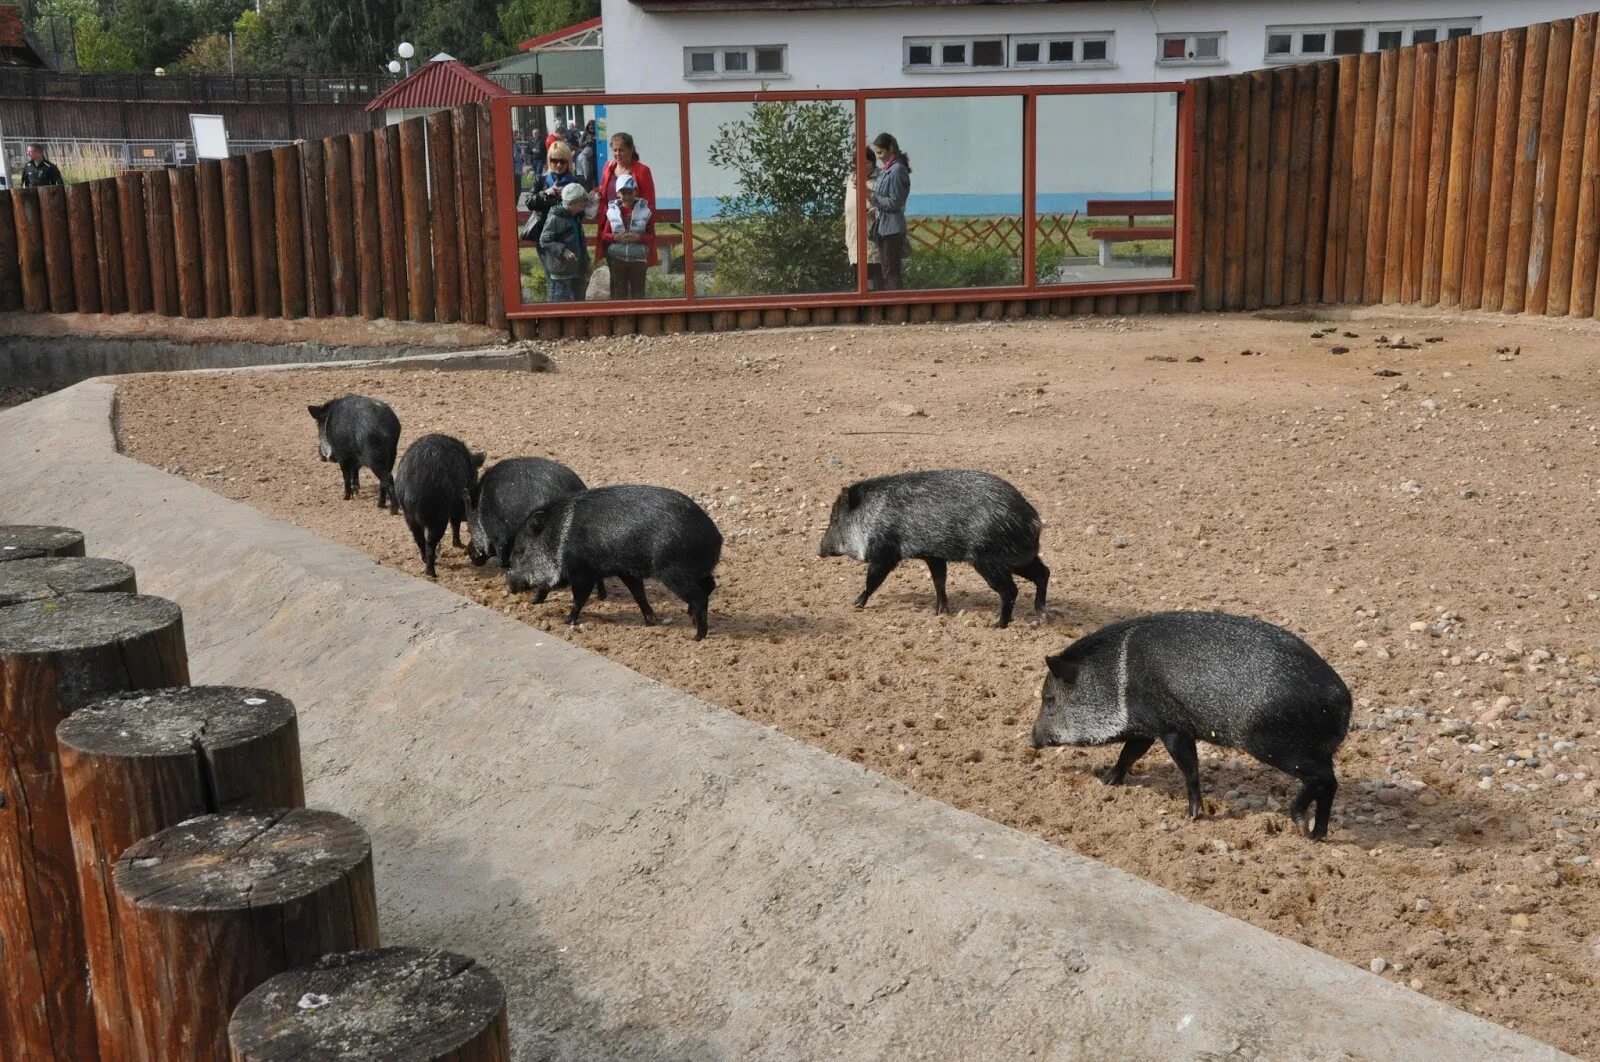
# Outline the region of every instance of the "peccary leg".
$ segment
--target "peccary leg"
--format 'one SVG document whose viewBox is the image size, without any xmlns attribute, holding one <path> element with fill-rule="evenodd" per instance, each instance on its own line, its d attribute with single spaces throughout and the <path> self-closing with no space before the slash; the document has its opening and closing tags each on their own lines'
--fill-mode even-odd
<svg viewBox="0 0 1600 1062">
<path fill-rule="evenodd" d="M 864 608 L 872 595 L 880 586 L 897 565 L 897 560 L 882 558 L 869 559 L 866 581 L 864 589 L 854 602 L 854 607 L 858 609 Z"/>
<path fill-rule="evenodd" d="M 1012 617 L 1014 605 L 1018 592 L 1015 582 L 1009 571 L 986 564 L 974 565 L 989 586 L 1000 596 L 1001 602 L 999 615 L 996 626 L 1002 628 L 1008 627 Z"/>
<path fill-rule="evenodd" d="M 407 515 L 406 521 L 409 529 L 419 550 L 419 553 L 428 575 L 433 574 L 429 558 L 428 548 L 422 527 Z"/>
<path fill-rule="evenodd" d="M 1042 622 L 1046 617 L 1046 599 L 1050 570 L 1037 555 L 1031 561 L 1015 570 L 1015 574 L 1034 583 L 1035 587 L 1035 596 L 1034 607 L 1036 618 Z"/>
<path fill-rule="evenodd" d="M 641 612 L 644 624 L 648 626 L 654 626 L 659 622 L 648 600 L 643 580 L 635 576 L 622 575 L 618 577 L 628 589 Z"/>
<path fill-rule="evenodd" d="M 359 464 L 352 460 L 347 459 L 340 462 L 344 483 L 344 500 L 348 500 L 357 492 L 359 483 Z"/>
<path fill-rule="evenodd" d="M 397 502 L 394 496 L 393 480 L 391 475 L 375 472 L 379 481 L 378 504 L 379 509 L 387 507 L 393 512 L 397 509 Z"/>
<path fill-rule="evenodd" d="M 1121 785 L 1129 770 L 1149 749 L 1154 744 L 1154 739 L 1147 737 L 1131 737 L 1126 740 L 1114 766 L 1101 777 L 1107 785 Z"/>
<path fill-rule="evenodd" d="M 686 602 L 688 611 L 695 624 L 696 630 L 695 640 L 703 640 L 707 634 L 709 597 L 716 585 L 714 577 L 679 570 L 662 572 L 659 578 L 667 588 Z"/>
<path fill-rule="evenodd" d="M 465 545 L 462 540 L 461 535 L 461 526 L 464 518 L 453 515 L 451 519 L 452 541 L 454 546 L 459 549 L 464 549 Z"/>
<path fill-rule="evenodd" d="M 1331 764 L 1296 761 L 1285 765 L 1272 763 L 1301 780 L 1302 788 L 1290 806 L 1289 816 L 1311 840 L 1320 840 L 1325 836 L 1334 796 L 1339 787 Z M 1313 800 L 1317 803 L 1314 819 L 1308 820 L 1307 813 Z"/>
<path fill-rule="evenodd" d="M 429 529 L 426 540 L 425 567 L 427 576 L 431 578 L 437 578 L 436 569 L 437 556 L 440 544 L 443 537 L 443 527 L 436 530 Z"/>
<path fill-rule="evenodd" d="M 579 624 L 580 613 L 592 591 L 594 580 L 587 572 L 580 573 L 574 572 L 571 577 L 572 605 L 567 621 L 568 625 L 575 626 Z"/>
<path fill-rule="evenodd" d="M 1199 818 L 1203 810 L 1196 744 L 1192 737 L 1175 733 L 1163 734 L 1161 740 L 1183 775 L 1186 787 L 1188 804 L 1187 813 L 1190 820 Z"/>
<path fill-rule="evenodd" d="M 925 558 L 933 583 L 936 595 L 935 610 L 935 616 L 949 613 L 946 591 L 947 564 L 944 559 Z"/>
<path fill-rule="evenodd" d="M 607 593 L 604 578 L 595 580 L 595 596 L 601 601 L 607 600 Z"/>
</svg>

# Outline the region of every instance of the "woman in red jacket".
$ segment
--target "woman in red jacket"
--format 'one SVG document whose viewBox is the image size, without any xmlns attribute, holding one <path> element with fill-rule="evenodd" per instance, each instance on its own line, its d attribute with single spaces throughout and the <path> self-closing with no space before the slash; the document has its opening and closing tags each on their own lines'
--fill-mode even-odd
<svg viewBox="0 0 1600 1062">
<path fill-rule="evenodd" d="M 617 184 L 622 177 L 631 176 L 634 181 L 637 199 L 647 203 L 652 211 L 657 209 L 656 193 L 650 169 L 639 159 L 631 133 L 619 132 L 611 136 L 609 142 L 610 157 L 602 171 L 597 189 L 600 193 L 597 226 L 599 257 L 601 261 L 607 260 L 608 245 L 612 242 L 610 221 L 611 205 L 618 199 Z M 657 251 L 652 241 L 647 261 L 647 267 L 659 264 Z"/>
</svg>

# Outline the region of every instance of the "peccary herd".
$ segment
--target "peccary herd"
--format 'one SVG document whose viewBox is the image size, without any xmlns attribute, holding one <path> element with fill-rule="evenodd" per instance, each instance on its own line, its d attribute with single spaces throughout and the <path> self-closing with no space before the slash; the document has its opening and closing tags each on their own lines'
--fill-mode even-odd
<svg viewBox="0 0 1600 1062">
<path fill-rule="evenodd" d="M 692 498 L 668 487 L 641 485 L 588 486 L 571 468 L 538 456 L 505 458 L 482 472 L 486 457 L 448 434 L 428 434 L 411 444 L 394 468 L 402 426 L 392 409 L 379 399 L 350 395 L 308 408 L 317 424 L 320 458 L 340 465 L 346 501 L 355 495 L 362 466 L 379 479 L 378 503 L 403 514 L 429 577 L 436 577 L 437 551 L 447 529 L 475 566 L 497 560 L 509 589 L 543 603 L 552 589 L 570 588 L 572 600 L 566 623 L 576 625 L 591 593 L 605 600 L 608 577 L 628 588 L 647 626 L 659 622 L 646 594 L 645 580 L 658 581 L 685 603 L 699 641 L 707 635 L 709 602 L 724 540 L 713 520 Z M 1033 747 L 1122 745 L 1118 760 L 1102 779 L 1115 786 L 1158 739 L 1183 774 L 1190 819 L 1203 813 L 1196 741 L 1241 750 L 1302 782 L 1289 816 L 1312 840 L 1325 837 L 1337 782 L 1332 762 L 1351 722 L 1351 694 L 1341 678 L 1307 643 L 1288 631 L 1259 620 L 1213 612 L 1164 612 L 1123 620 L 1086 635 L 1047 659 L 1040 710 L 1032 730 Z M 902 560 L 921 560 L 933 581 L 935 614 L 947 613 L 946 574 L 951 562 L 969 563 L 1000 598 L 996 627 L 1010 625 L 1021 577 L 1034 585 L 1034 617 L 1044 622 L 1050 571 L 1040 556 L 1041 518 L 1017 487 L 985 471 L 917 471 L 866 479 L 840 489 L 818 554 L 853 557 L 867 565 L 865 586 L 853 603 L 860 610 Z"/>
</svg>

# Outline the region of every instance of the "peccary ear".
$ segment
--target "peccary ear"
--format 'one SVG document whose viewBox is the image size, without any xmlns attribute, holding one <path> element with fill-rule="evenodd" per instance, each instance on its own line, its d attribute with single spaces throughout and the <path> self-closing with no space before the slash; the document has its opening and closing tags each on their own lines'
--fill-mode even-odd
<svg viewBox="0 0 1600 1062">
<path fill-rule="evenodd" d="M 1078 676 L 1079 668 L 1076 663 L 1068 662 L 1065 658 L 1065 653 L 1046 658 L 1047 667 L 1052 675 L 1066 685 L 1074 685 Z"/>
<path fill-rule="evenodd" d="M 481 468 L 486 460 L 486 452 L 473 452 L 471 455 L 472 466 L 476 468 Z"/>
<path fill-rule="evenodd" d="M 862 490 L 860 484 L 852 484 L 843 490 L 842 494 L 847 508 L 852 510 L 856 508 L 861 504 L 862 498 Z"/>
<path fill-rule="evenodd" d="M 308 405 L 308 409 L 313 418 L 319 421 L 326 415 L 327 409 L 326 403 L 323 405 Z"/>
</svg>

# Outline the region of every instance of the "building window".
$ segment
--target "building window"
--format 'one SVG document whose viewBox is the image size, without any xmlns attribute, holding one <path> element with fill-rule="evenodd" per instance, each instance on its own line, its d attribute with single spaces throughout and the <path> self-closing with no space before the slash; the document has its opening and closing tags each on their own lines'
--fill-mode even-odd
<svg viewBox="0 0 1600 1062">
<path fill-rule="evenodd" d="M 1198 34 L 1163 34 L 1158 39 L 1158 62 L 1162 65 L 1216 65 L 1226 62 L 1224 46 L 1225 35 L 1221 33 L 1202 33 Z"/>
<path fill-rule="evenodd" d="M 685 48 L 684 76 L 689 79 L 763 79 L 787 77 L 787 48 L 782 45 L 764 45 L 760 46 L 729 46 Z"/>
<path fill-rule="evenodd" d="M 1103 66 L 1111 66 L 1111 33 L 1096 34 L 1005 36 L 958 38 L 905 38 L 902 64 L 907 71 L 926 72 L 945 70 L 994 70 L 998 69 Z"/>
<path fill-rule="evenodd" d="M 1470 36 L 1477 31 L 1479 20 L 1474 18 L 1437 22 L 1407 23 L 1399 22 L 1306 26 L 1269 26 L 1266 35 L 1266 59 L 1272 62 L 1288 62 L 1321 59 Z"/>
</svg>

